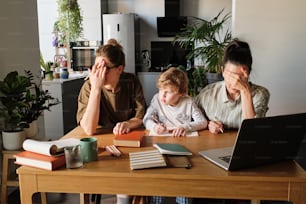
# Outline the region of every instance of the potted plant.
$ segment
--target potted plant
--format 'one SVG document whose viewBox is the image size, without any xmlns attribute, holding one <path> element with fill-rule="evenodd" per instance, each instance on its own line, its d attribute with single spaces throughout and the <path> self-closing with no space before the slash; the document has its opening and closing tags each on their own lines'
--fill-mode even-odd
<svg viewBox="0 0 306 204">
<path fill-rule="evenodd" d="M 44 78 L 48 80 L 53 80 L 54 76 L 53 75 L 53 70 L 51 69 L 52 65 L 52 62 L 45 62 L 43 58 L 42 53 L 40 53 L 40 63 L 42 70 L 43 68 Z"/>
<path fill-rule="evenodd" d="M 14 71 L 7 74 L 3 81 L 0 81 L 0 94 L 1 92 L 0 101 L 1 101 L 0 108 L 0 115 L 3 121 L 3 131 L 2 129 L 3 144 L 4 148 L 8 150 L 15 150 L 20 149 L 25 138 L 24 129 L 26 127 L 28 127 L 28 123 L 24 119 L 24 114 L 29 105 L 26 101 L 26 95 L 27 89 L 31 86 L 31 82 L 28 77 L 19 75 L 17 71 Z"/>
<path fill-rule="evenodd" d="M 50 107 L 56 105 L 60 103 L 58 99 L 51 96 L 48 90 L 42 90 L 38 84 L 34 83 L 34 78 L 33 74 L 29 71 L 26 71 L 26 75 L 29 80 L 31 81 L 32 85 L 32 86 L 27 89 L 25 99 L 26 103 L 29 104 L 24 110 L 24 119 L 29 125 L 29 127 L 25 129 L 26 137 L 31 138 L 35 137 L 38 131 L 37 123 L 37 119 L 41 116 L 44 110 L 46 110 L 50 111 Z"/>
<path fill-rule="evenodd" d="M 204 75 L 205 71 L 203 67 L 201 67 L 186 69 L 184 66 L 180 65 L 179 64 L 178 68 L 186 72 L 188 77 L 188 95 L 193 97 L 197 95 L 201 89 L 205 87 L 207 85 L 207 81 Z"/>
<path fill-rule="evenodd" d="M 228 28 L 224 33 L 224 27 L 230 18 L 231 17 L 229 13 L 220 18 L 224 10 L 223 8 L 212 20 L 208 21 L 198 18 L 194 18 L 192 22 L 183 30 L 176 35 L 173 42 L 177 44 L 181 47 L 186 48 L 191 45 L 193 48 L 186 57 L 188 60 L 197 62 L 197 66 L 205 67 L 205 76 L 209 73 L 216 73 L 221 75 L 221 63 L 225 48 L 232 39 L 231 33 Z M 207 83 L 210 83 L 209 79 Z"/>
<path fill-rule="evenodd" d="M 59 46 L 64 46 L 66 43 L 69 47 L 69 43 L 72 42 L 76 41 L 81 35 L 83 30 L 82 24 L 83 20 L 83 18 L 80 11 L 80 7 L 77 0 L 57 0 L 58 8 L 58 15 L 59 15 L 57 20 L 54 24 L 54 33 L 56 33 L 58 39 L 57 39 Z"/>
</svg>

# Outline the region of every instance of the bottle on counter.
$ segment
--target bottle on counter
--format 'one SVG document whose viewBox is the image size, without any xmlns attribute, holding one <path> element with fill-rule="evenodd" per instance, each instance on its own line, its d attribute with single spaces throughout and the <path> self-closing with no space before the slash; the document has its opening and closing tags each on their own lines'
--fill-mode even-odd
<svg viewBox="0 0 306 204">
<path fill-rule="evenodd" d="M 64 67 L 60 68 L 60 78 L 63 79 L 68 79 L 69 75 L 69 73 L 67 67 Z"/>
</svg>

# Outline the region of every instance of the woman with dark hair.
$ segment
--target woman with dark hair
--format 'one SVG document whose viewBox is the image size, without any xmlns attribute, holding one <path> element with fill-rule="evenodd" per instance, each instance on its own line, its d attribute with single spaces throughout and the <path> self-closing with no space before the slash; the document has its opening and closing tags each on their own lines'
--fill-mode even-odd
<svg viewBox="0 0 306 204">
<path fill-rule="evenodd" d="M 231 128 L 239 128 L 242 120 L 257 117 L 265 117 L 266 113 L 268 110 L 268 104 L 270 95 L 268 90 L 261 86 L 251 83 L 249 80 L 250 73 L 252 69 L 252 57 L 250 48 L 248 43 L 235 39 L 226 47 L 222 62 L 222 73 L 224 81 L 217 82 L 209 85 L 202 89 L 200 93 L 196 97 L 195 102 L 205 115 L 209 121 L 208 128 L 211 132 L 215 134 L 223 132 L 224 128 L 228 129 Z"/>
</svg>

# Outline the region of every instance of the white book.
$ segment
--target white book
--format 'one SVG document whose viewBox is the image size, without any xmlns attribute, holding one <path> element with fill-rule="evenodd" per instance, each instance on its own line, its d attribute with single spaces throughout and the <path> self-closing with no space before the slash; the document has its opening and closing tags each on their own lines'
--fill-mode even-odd
<svg viewBox="0 0 306 204">
<path fill-rule="evenodd" d="M 80 140 L 75 138 L 67 138 L 69 139 L 65 139 L 50 141 L 42 141 L 30 139 L 25 140 L 23 143 L 23 148 L 24 150 L 32 152 L 50 156 L 55 156 L 60 155 L 64 153 L 64 147 L 73 146 L 80 144 Z"/>
</svg>

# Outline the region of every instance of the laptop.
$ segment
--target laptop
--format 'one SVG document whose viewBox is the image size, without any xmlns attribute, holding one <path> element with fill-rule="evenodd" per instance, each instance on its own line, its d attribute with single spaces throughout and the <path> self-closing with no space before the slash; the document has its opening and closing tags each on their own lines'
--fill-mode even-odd
<svg viewBox="0 0 306 204">
<path fill-rule="evenodd" d="M 285 160 L 291 160 L 295 159 L 306 133 L 306 113 L 299 113 L 297 114 L 283 115 L 261 118 L 247 119 L 243 121 L 237 135 L 235 143 L 233 147 L 229 147 L 200 151 L 199 154 L 210 161 L 226 170 L 232 171 L 246 168 L 250 168 Z"/>
</svg>

